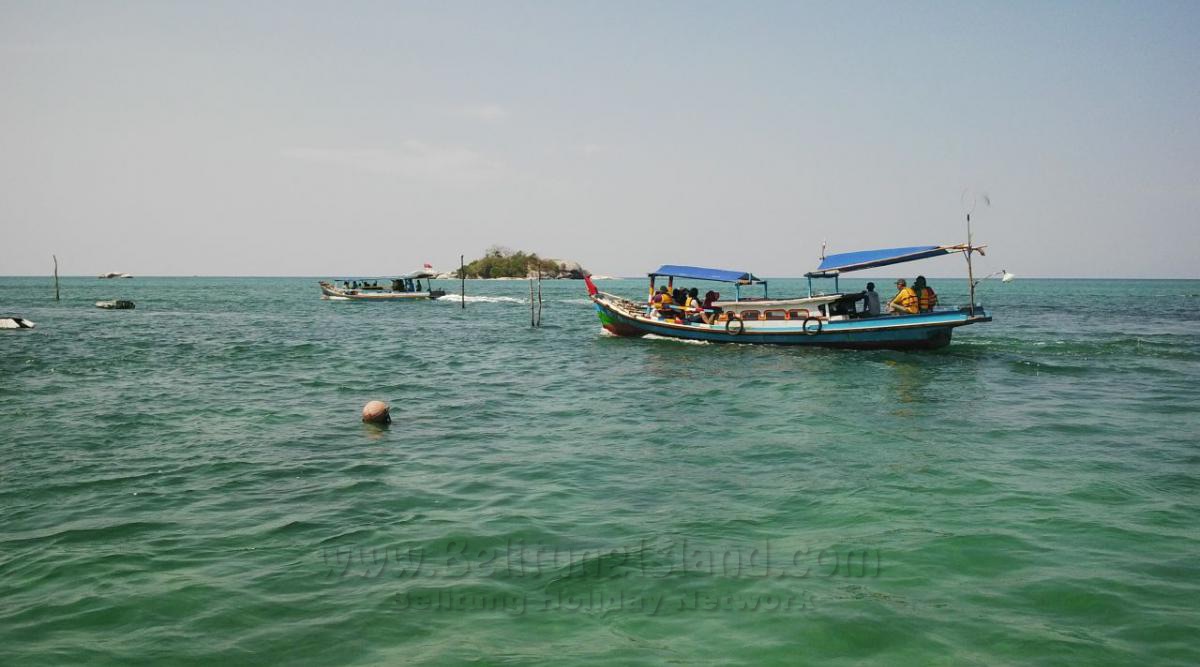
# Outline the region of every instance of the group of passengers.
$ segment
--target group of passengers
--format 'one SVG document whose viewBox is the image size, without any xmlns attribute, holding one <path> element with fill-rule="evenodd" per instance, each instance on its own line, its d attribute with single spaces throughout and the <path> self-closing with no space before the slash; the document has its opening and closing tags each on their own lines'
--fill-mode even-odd
<svg viewBox="0 0 1200 667">
<path fill-rule="evenodd" d="M 418 278 L 415 282 L 411 279 L 392 279 L 392 291 L 401 292 L 419 292 L 423 291 L 421 282 Z M 354 280 L 346 280 L 342 282 L 345 288 L 352 289 L 364 289 L 368 290 L 377 289 L 384 289 L 378 285 L 378 281 Z"/>
<path fill-rule="evenodd" d="M 423 292 L 420 280 L 416 280 L 414 285 L 413 279 L 394 279 L 392 282 L 392 290 L 396 292 Z"/>
<path fill-rule="evenodd" d="M 663 284 L 650 298 L 649 303 L 652 312 L 660 318 L 681 323 L 702 322 L 709 325 L 715 323 L 722 309 L 713 304 L 721 297 L 718 292 L 709 290 L 701 301 L 697 288 L 671 288 Z M 911 288 L 903 278 L 896 280 L 897 294 L 886 305 L 887 312 L 897 314 L 915 314 L 932 311 L 938 303 L 937 293 L 927 283 L 924 276 L 917 276 Z M 873 282 L 869 282 L 863 294 L 864 308 L 860 316 L 870 317 L 881 315 L 881 303 Z"/>
<path fill-rule="evenodd" d="M 682 323 L 695 322 L 714 323 L 721 309 L 713 304 L 720 298 L 720 293 L 710 290 L 700 300 L 698 288 L 671 288 L 663 284 L 650 298 L 650 307 L 658 317 Z"/>
<path fill-rule="evenodd" d="M 886 306 L 888 312 L 898 314 L 917 314 L 923 312 L 930 312 L 938 303 L 937 293 L 928 285 L 924 276 L 917 276 L 912 287 L 908 287 L 906 279 L 901 278 L 896 281 L 897 294 Z M 880 301 L 873 282 L 869 282 L 864 293 L 864 316 L 876 316 L 880 314 Z"/>
</svg>

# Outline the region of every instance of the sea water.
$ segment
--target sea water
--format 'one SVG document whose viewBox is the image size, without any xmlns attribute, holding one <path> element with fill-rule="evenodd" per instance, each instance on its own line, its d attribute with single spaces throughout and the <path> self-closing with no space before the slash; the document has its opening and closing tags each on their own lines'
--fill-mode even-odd
<svg viewBox="0 0 1200 667">
<path fill-rule="evenodd" d="M 951 347 L 933 352 L 851 351 L 689 343 L 605 336 L 580 281 L 543 282 L 541 328 L 531 328 L 528 283 L 468 281 L 465 310 L 456 293 L 434 303 L 323 302 L 313 278 L 64 278 L 59 303 L 47 278 L 2 278 L 0 311 L 34 319 L 36 330 L 0 331 L 0 662 L 7 664 L 228 662 L 335 664 L 479 662 L 813 664 L 1197 664 L 1200 609 L 1200 281 L 985 280 L 979 294 L 996 321 L 956 330 Z M 371 398 L 389 401 L 395 421 L 385 428 L 361 424 L 358 410 Z M 932 280 L 944 304 L 966 303 L 965 280 Z M 605 291 L 641 298 L 644 280 L 600 282 Z M 134 311 L 96 310 L 94 300 L 135 300 Z M 801 294 L 803 280 L 778 280 L 771 294 Z"/>
</svg>

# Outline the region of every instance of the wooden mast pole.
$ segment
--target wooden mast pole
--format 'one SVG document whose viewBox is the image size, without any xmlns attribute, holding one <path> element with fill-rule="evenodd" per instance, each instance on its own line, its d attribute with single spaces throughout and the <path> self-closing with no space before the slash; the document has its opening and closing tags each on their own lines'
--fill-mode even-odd
<svg viewBox="0 0 1200 667">
<path fill-rule="evenodd" d="M 972 256 L 973 248 L 972 243 L 973 243 L 970 220 L 970 212 L 966 214 L 967 225 L 967 242 L 966 259 L 968 268 L 969 290 L 969 314 L 974 317 L 975 303 L 975 282 L 973 277 Z"/>
<path fill-rule="evenodd" d="M 56 302 L 61 300 L 60 299 L 59 278 L 58 273 L 58 267 L 56 255 L 52 255 L 54 263 L 55 294 L 55 298 Z"/>
</svg>

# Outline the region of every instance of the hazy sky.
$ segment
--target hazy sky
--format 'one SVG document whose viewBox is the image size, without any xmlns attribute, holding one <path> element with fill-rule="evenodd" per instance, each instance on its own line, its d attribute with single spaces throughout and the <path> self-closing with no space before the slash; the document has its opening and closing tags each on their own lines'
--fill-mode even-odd
<svg viewBox="0 0 1200 667">
<path fill-rule="evenodd" d="M 427 261 L 444 270 L 497 244 L 580 261 L 598 274 L 639 275 L 664 263 L 712 265 L 776 276 L 798 275 L 816 265 L 823 240 L 831 252 L 964 240 L 962 189 L 986 192 L 993 204 L 976 208 L 976 240 L 991 245 L 984 269 L 1005 268 L 1024 276 L 1197 277 L 1200 269 L 1200 2 L 788 3 L 746 2 L 62 2 L 2 0 L 0 15 L 0 274 L 48 274 L 55 252 L 67 274 L 370 275 L 407 271 Z M 962 262 L 943 258 L 927 268 L 930 275 L 961 275 Z"/>
</svg>

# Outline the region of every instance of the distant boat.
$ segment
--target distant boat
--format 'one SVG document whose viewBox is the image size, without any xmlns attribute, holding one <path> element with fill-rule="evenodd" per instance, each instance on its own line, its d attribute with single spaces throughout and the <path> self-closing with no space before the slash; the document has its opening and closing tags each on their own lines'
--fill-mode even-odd
<svg viewBox="0 0 1200 667">
<path fill-rule="evenodd" d="M 438 275 L 430 270 L 421 270 L 390 278 L 344 278 L 326 281 L 319 281 L 323 299 L 332 300 L 363 301 L 407 301 L 436 299 L 446 295 L 445 290 L 434 289 L 430 280 Z"/>
<path fill-rule="evenodd" d="M 134 278 L 131 274 L 127 273 L 113 272 L 98 275 L 98 279 L 130 278 Z"/>
<path fill-rule="evenodd" d="M 0 316 L 0 329 L 30 329 L 35 327 L 35 323 L 25 318 L 16 316 Z"/>
<path fill-rule="evenodd" d="M 839 293 L 837 282 L 839 274 L 959 252 L 981 252 L 981 248 L 962 245 L 908 247 L 847 253 L 825 257 L 818 269 L 805 275 L 809 280 L 809 296 L 783 299 L 768 299 L 767 282 L 748 272 L 666 265 L 649 274 L 652 295 L 656 277 L 665 277 L 672 288 L 675 278 L 732 283 L 734 299 L 713 301 L 711 311 L 688 312 L 676 305 L 658 307 L 598 291 L 590 279 L 584 279 L 604 329 L 618 336 L 637 337 L 649 334 L 690 340 L 750 344 L 802 345 L 864 349 L 940 348 L 949 344 L 953 328 L 993 320 L 980 305 L 933 309 L 915 313 L 884 313 L 872 315 L 857 310 L 856 303 L 865 298 L 865 293 Z M 833 278 L 834 293 L 813 294 L 812 278 Z M 742 287 L 761 286 L 763 297 L 743 298 Z M 974 286 L 972 281 L 970 292 L 973 302 Z"/>
<path fill-rule="evenodd" d="M 133 309 L 136 307 L 134 302 L 127 300 L 109 300 L 107 301 L 99 301 L 95 303 L 95 307 L 103 309 Z"/>
</svg>

